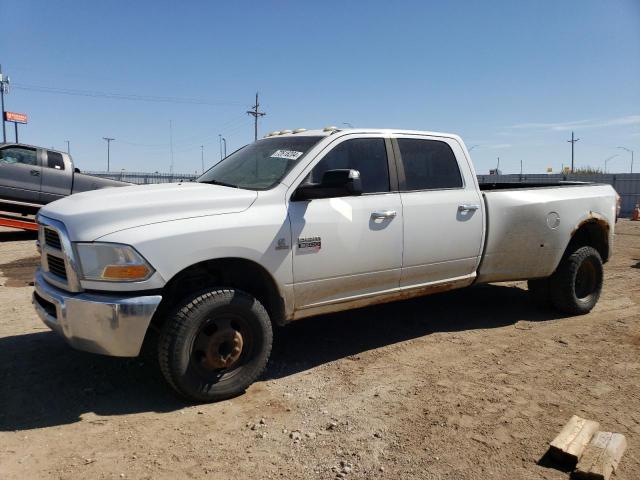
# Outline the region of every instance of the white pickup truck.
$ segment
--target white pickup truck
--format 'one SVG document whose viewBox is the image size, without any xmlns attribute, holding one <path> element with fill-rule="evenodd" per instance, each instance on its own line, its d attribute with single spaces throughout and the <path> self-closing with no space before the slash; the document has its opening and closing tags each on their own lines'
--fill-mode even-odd
<svg viewBox="0 0 640 480">
<path fill-rule="evenodd" d="M 457 135 L 417 131 L 327 128 L 276 132 L 233 153 L 194 182 L 124 187 L 77 194 L 42 207 L 39 215 L 41 266 L 37 271 L 33 303 L 41 319 L 77 349 L 115 356 L 138 356 L 144 340 L 154 345 L 162 372 L 170 385 L 182 395 L 196 401 L 217 401 L 243 392 L 264 371 L 272 347 L 272 327 L 310 316 L 492 282 L 529 279 L 529 287 L 536 300 L 570 314 L 585 314 L 596 304 L 602 288 L 604 264 L 612 253 L 617 195 L 610 185 L 564 183 L 555 185 L 495 184 L 479 186 L 467 149 Z"/>
</svg>

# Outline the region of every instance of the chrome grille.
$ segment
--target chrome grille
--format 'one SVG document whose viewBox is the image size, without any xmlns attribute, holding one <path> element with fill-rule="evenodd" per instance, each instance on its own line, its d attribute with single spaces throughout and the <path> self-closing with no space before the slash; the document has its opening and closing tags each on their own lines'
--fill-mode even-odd
<svg viewBox="0 0 640 480">
<path fill-rule="evenodd" d="M 45 228 L 44 231 L 45 244 L 55 249 L 62 250 L 61 241 L 58 232 L 50 228 Z"/>
<path fill-rule="evenodd" d="M 48 254 L 47 256 L 47 260 L 49 271 L 50 272 L 67 281 L 67 275 L 66 270 L 65 263 L 64 259 Z"/>
<path fill-rule="evenodd" d="M 50 284 L 62 289 L 73 292 L 78 292 L 82 291 L 77 271 L 77 266 L 73 249 L 66 230 L 65 226 L 62 222 L 45 217 L 41 215 L 38 217 L 39 229 L 39 242 L 41 249 L 41 267 L 44 279 Z"/>
</svg>

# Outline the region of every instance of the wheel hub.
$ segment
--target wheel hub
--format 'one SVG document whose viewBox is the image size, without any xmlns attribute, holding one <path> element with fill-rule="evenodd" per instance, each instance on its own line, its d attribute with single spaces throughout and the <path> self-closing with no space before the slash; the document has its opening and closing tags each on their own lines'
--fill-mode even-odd
<svg viewBox="0 0 640 480">
<path fill-rule="evenodd" d="M 227 326 L 214 332 L 208 339 L 204 353 L 205 353 L 201 360 L 202 366 L 207 369 L 214 370 L 228 368 L 237 362 L 242 353 L 243 345 L 243 338 L 241 333 L 230 326 Z"/>
</svg>

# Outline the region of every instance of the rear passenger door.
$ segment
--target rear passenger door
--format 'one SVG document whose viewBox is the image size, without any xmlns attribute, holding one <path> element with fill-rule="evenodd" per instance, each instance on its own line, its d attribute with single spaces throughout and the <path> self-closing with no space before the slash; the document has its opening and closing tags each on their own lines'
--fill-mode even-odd
<svg viewBox="0 0 640 480">
<path fill-rule="evenodd" d="M 43 156 L 42 181 L 41 194 L 40 198 L 42 203 L 47 203 L 61 198 L 70 194 L 71 192 L 73 177 L 73 173 L 70 169 L 70 165 L 65 163 L 63 155 L 61 153 L 53 151 L 44 151 Z"/>
<path fill-rule="evenodd" d="M 482 200 L 471 170 L 460 145 L 455 139 L 442 137 L 398 136 L 394 141 L 394 150 L 398 159 L 398 172 L 400 193 L 403 206 L 404 234 L 404 249 L 400 287 L 415 286 L 454 279 L 473 279 L 480 257 L 483 238 L 483 217 Z"/>
<path fill-rule="evenodd" d="M 32 203 L 39 202 L 39 193 L 41 181 L 41 167 L 38 162 L 37 149 L 28 147 L 18 146 L 8 146 L 0 149 L 0 196 L 11 199 Z"/>
</svg>

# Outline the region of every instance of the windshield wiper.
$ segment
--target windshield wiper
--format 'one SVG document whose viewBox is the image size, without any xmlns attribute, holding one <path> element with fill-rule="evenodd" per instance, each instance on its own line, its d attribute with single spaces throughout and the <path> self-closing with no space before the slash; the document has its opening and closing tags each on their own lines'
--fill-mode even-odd
<svg viewBox="0 0 640 480">
<path fill-rule="evenodd" d="M 240 188 L 236 185 L 216 180 L 208 180 L 206 181 L 202 181 L 201 183 L 213 184 L 216 185 L 229 187 L 234 188 Z"/>
</svg>

